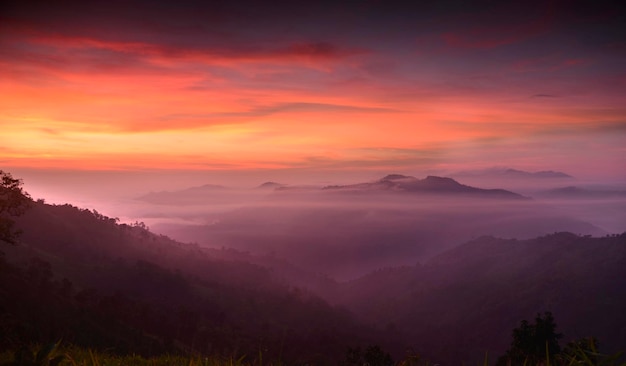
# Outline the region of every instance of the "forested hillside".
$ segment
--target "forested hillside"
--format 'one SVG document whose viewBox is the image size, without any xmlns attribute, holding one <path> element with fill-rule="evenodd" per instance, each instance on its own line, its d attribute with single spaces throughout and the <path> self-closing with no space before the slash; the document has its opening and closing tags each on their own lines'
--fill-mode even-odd
<svg viewBox="0 0 626 366">
<path fill-rule="evenodd" d="M 355 348 L 378 345 L 400 360 L 409 349 L 430 360 L 449 365 L 482 360 L 487 351 L 493 361 L 510 346 L 511 330 L 523 320 L 545 311 L 553 312 L 564 343 L 591 336 L 597 337 L 601 351 L 613 354 L 626 344 L 626 293 L 623 286 L 626 275 L 626 234 L 597 238 L 566 233 L 557 233 L 527 240 L 503 239 L 485 236 L 457 246 L 414 266 L 381 269 L 353 281 L 339 282 L 324 275 L 307 272 L 278 257 L 254 255 L 226 248 L 212 249 L 181 243 L 149 231 L 143 223 L 122 224 L 97 212 L 68 205 L 48 205 L 41 200 L 31 203 L 22 215 L 11 218 L 22 233 L 13 244 L 2 244 L 0 260 L 0 347 L 11 350 L 25 344 L 53 342 L 62 338 L 65 343 L 121 354 L 137 353 L 149 356 L 167 353 L 219 355 L 230 357 L 245 355 L 294 363 L 333 364 L 350 358 Z"/>
<path fill-rule="evenodd" d="M 149 232 L 142 224 L 126 225 L 92 211 L 65 205 L 50 205 L 34 201 L 28 212 L 18 219 L 18 225 L 24 232 L 16 246 L 4 245 L 0 276 L 2 347 L 13 348 L 24 342 L 48 342 L 62 339 L 66 342 L 122 353 L 159 354 L 165 352 L 220 354 L 231 356 L 264 353 L 268 359 L 323 363 L 342 358 L 348 346 L 366 345 L 374 341 L 374 332 L 369 328 L 357 325 L 347 311 L 332 307 L 315 295 L 274 280 L 269 269 L 245 262 L 217 259 L 195 245 L 182 244 Z"/>
<path fill-rule="evenodd" d="M 435 359 L 453 363 L 463 360 L 479 360 L 487 350 L 492 354 L 501 354 L 510 342 L 511 329 L 522 319 L 532 318 L 536 313 L 549 310 L 554 313 L 565 342 L 584 337 L 595 336 L 604 350 L 610 352 L 622 351 L 626 342 L 626 266 L 626 234 L 596 238 L 580 236 L 569 233 L 557 233 L 529 240 L 510 240 L 491 237 L 482 237 L 461 245 L 417 266 L 381 270 L 344 285 L 338 293 L 339 301 L 357 313 L 360 319 L 395 328 L 405 333 Z"/>
</svg>

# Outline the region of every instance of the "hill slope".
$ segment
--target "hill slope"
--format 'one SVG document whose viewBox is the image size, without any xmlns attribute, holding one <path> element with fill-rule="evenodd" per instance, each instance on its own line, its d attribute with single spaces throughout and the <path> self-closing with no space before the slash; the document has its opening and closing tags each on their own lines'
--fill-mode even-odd
<svg viewBox="0 0 626 366">
<path fill-rule="evenodd" d="M 500 355 L 509 344 L 511 331 L 521 319 L 532 319 L 536 313 L 549 310 L 554 313 L 560 331 L 566 334 L 565 341 L 580 337 L 597 336 L 605 351 L 619 351 L 626 342 L 626 291 L 626 234 L 599 238 L 583 237 L 568 233 L 559 233 L 528 240 L 508 240 L 491 237 L 482 237 L 445 252 L 422 265 L 379 271 L 344 285 L 339 291 L 340 302 L 357 312 L 362 318 L 399 328 L 431 353 L 431 359 L 457 364 L 462 361 L 480 360 L 488 349 L 491 355 Z"/>
<path fill-rule="evenodd" d="M 280 359 L 291 362 L 334 362 L 343 356 L 347 347 L 372 343 L 374 331 L 355 323 L 347 311 L 334 308 L 313 294 L 287 286 L 274 280 L 270 270 L 250 263 L 216 259 L 211 253 L 196 246 L 178 243 L 166 237 L 152 234 L 140 225 L 130 226 L 88 210 L 82 210 L 68 205 L 56 206 L 33 202 L 33 207 L 17 221 L 24 232 L 20 245 L 3 247 L 4 254 L 0 259 L 0 327 L 3 331 L 0 346 L 14 348 L 22 342 L 49 342 L 62 338 L 67 342 L 121 353 L 128 352 L 150 354 L 169 352 L 197 352 L 227 355 L 257 355 L 261 349 L 267 359 Z"/>
</svg>

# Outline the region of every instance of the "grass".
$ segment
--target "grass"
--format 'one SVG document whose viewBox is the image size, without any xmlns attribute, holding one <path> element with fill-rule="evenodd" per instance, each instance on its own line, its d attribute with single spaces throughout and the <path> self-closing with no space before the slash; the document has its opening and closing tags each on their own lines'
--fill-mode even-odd
<svg viewBox="0 0 626 366">
<path fill-rule="evenodd" d="M 164 355 L 158 357 L 146 358 L 139 355 L 118 355 L 95 351 L 74 346 L 62 346 L 59 342 L 44 346 L 36 345 L 13 352 L 7 351 L 0 354 L 0 366 L 14 365 L 18 366 L 124 366 L 128 365 L 145 366 L 283 366 L 283 362 L 264 362 L 262 353 L 255 359 L 247 361 L 246 356 L 235 357 L 201 356 L 192 357 L 188 356 Z M 559 357 L 545 360 L 542 366 L 626 366 L 626 362 L 619 360 L 623 358 L 621 352 L 613 355 L 604 355 L 599 353 L 593 344 L 589 347 L 574 347 L 571 353 L 564 357 Z M 397 366 L 429 366 L 434 364 L 421 359 L 418 355 L 410 355 L 395 364 Z M 487 353 L 481 366 L 487 366 L 491 363 Z M 523 366 L 536 366 L 525 362 Z"/>
<path fill-rule="evenodd" d="M 62 347 L 58 343 L 48 346 L 35 346 L 15 352 L 6 351 L 0 354 L 0 365 L 31 366 L 124 366 L 128 365 L 147 366 L 254 366 L 259 365 L 276 366 L 279 364 L 252 362 L 246 362 L 245 356 L 228 358 L 215 356 L 201 357 L 195 357 L 171 355 L 165 355 L 149 358 L 138 355 L 115 355 L 72 346 Z"/>
</svg>

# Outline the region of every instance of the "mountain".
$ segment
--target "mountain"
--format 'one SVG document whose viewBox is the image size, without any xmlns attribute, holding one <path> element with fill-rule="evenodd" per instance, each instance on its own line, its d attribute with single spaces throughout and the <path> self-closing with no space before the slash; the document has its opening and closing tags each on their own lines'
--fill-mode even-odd
<svg viewBox="0 0 626 366">
<path fill-rule="evenodd" d="M 502 354 L 509 344 L 511 330 L 523 319 L 532 319 L 538 312 L 553 311 L 560 331 L 565 334 L 564 343 L 577 338 L 593 336 L 598 338 L 602 349 L 609 353 L 621 350 L 626 342 L 626 314 L 623 310 L 626 306 L 626 233 L 598 238 L 576 235 L 569 233 L 556 233 L 528 240 L 503 239 L 487 236 L 476 239 L 449 250 L 419 265 L 381 270 L 340 286 L 337 292 L 338 302 L 353 310 L 364 320 L 393 327 L 426 348 L 425 356 L 443 364 L 454 364 L 479 362 L 488 350 L 491 359 Z"/>
<path fill-rule="evenodd" d="M 391 192 L 424 193 L 432 194 L 461 195 L 472 197 L 486 197 L 505 199 L 525 199 L 527 198 L 515 193 L 501 189 L 481 189 L 461 184 L 452 178 L 433 176 L 428 176 L 424 179 L 418 179 L 414 177 L 395 174 L 390 174 L 377 181 L 369 183 L 363 183 L 348 185 L 337 185 L 324 187 L 324 190 L 330 191 L 349 192 L 364 192 L 368 191 Z"/>
<path fill-rule="evenodd" d="M 194 244 L 184 244 L 148 231 L 143 224 L 126 225 L 96 212 L 67 205 L 50 205 L 33 201 L 30 210 L 15 220 L 24 233 L 18 246 L 3 245 L 0 259 L 0 350 L 14 348 L 25 342 L 45 343 L 62 338 L 65 342 L 115 353 L 168 354 L 257 355 L 260 349 L 265 360 L 278 359 L 287 364 L 338 364 L 349 347 L 377 344 L 401 357 L 409 346 L 426 358 L 442 364 L 472 363 L 483 358 L 487 350 L 492 360 L 508 346 L 511 330 L 523 319 L 532 318 L 537 312 L 552 311 L 560 330 L 570 339 L 592 335 L 598 337 L 603 350 L 610 353 L 626 343 L 625 326 L 626 234 L 596 238 L 563 232 L 526 240 L 502 239 L 487 235 L 444 250 L 416 265 L 381 269 L 350 281 L 341 282 L 317 277 L 281 258 L 283 251 L 262 257 L 232 249 L 206 249 Z M 301 220 L 270 210 L 250 211 L 252 217 L 238 219 L 219 228 L 241 234 L 247 219 L 264 218 L 292 227 L 294 239 L 305 244 L 292 250 L 304 252 L 303 258 L 309 261 L 338 259 L 346 267 L 361 256 L 378 260 L 385 255 L 404 255 L 418 244 L 410 234 L 395 244 L 398 225 L 380 235 L 370 229 L 389 221 L 372 222 L 369 207 L 365 212 L 365 226 L 359 210 L 353 223 L 345 220 L 346 211 L 322 211 L 311 228 L 303 228 Z M 250 245 L 258 245 L 259 235 L 290 234 L 266 221 L 260 223 L 261 231 L 248 231 Z M 356 225 L 345 232 L 338 232 L 335 252 L 315 232 L 345 229 L 346 225 Z M 404 211 L 381 211 L 381 218 L 397 223 L 407 217 Z M 318 294 L 304 288 L 308 277 L 317 283 Z M 360 229 L 363 243 L 344 234 Z M 438 219 L 424 223 L 430 228 L 444 221 Z M 391 181 L 412 179 L 393 175 Z M 311 220 L 311 212 L 304 212 L 304 217 Z M 433 216 L 418 214 L 420 220 Z"/>
<path fill-rule="evenodd" d="M 23 233 L 19 245 L 2 247 L 0 259 L 0 349 L 14 349 L 24 343 L 48 343 L 62 338 L 65 342 L 115 353 L 137 353 L 148 355 L 167 353 L 203 353 L 228 356 L 257 355 L 261 349 L 266 359 L 280 359 L 291 364 L 311 363 L 316 364 L 333 363 L 342 358 L 348 346 L 368 345 L 379 340 L 375 330 L 358 324 L 347 311 L 333 307 L 309 291 L 294 287 L 277 278 L 270 269 L 244 260 L 230 250 L 207 250 L 191 244 L 183 244 L 148 231 L 143 224 L 127 225 L 93 211 L 78 208 L 68 205 L 48 205 L 41 202 L 32 202 L 31 208 L 15 221 Z"/>
<path fill-rule="evenodd" d="M 229 197 L 240 202 L 216 213 L 211 211 L 215 206 L 215 202 L 206 201 L 206 207 L 185 215 L 186 222 L 174 219 L 150 225 L 154 230 L 182 241 L 199 243 L 204 246 L 225 246 L 263 257 L 271 253 L 309 272 L 322 273 L 336 279 L 354 278 L 381 267 L 413 264 L 433 256 L 470 238 L 486 235 L 525 239 L 557 231 L 570 231 L 582 234 L 603 235 L 607 232 L 583 220 L 539 202 L 505 190 L 476 188 L 462 184 L 450 178 L 430 176 L 423 179 L 402 175 L 392 174 L 375 181 L 341 186 L 313 187 L 288 186 L 261 192 L 255 201 L 241 200 L 242 196 Z"/>
<path fill-rule="evenodd" d="M 562 172 L 554 171 L 549 170 L 549 171 L 528 172 L 514 169 L 505 169 L 502 173 L 503 175 L 508 176 L 517 177 L 546 179 L 546 178 L 550 179 L 555 178 L 573 178 L 572 176 Z"/>
<path fill-rule="evenodd" d="M 169 191 L 151 192 L 141 196 L 137 197 L 137 200 L 157 204 L 194 204 L 205 199 L 213 200 L 218 199 L 231 189 L 220 185 L 208 184 L 196 187 L 191 187 L 186 189 L 175 191 Z"/>
<path fill-rule="evenodd" d="M 555 198 L 582 199 L 595 199 L 622 198 L 626 198 L 626 190 L 606 189 L 596 189 L 582 188 L 574 186 L 569 186 L 567 187 L 556 188 L 539 192 L 538 195 L 542 197 Z"/>
<path fill-rule="evenodd" d="M 275 189 L 280 188 L 285 186 L 285 185 L 278 183 L 270 181 L 266 182 L 265 182 L 258 186 L 257 188 L 262 189 Z"/>
<path fill-rule="evenodd" d="M 528 199 L 518 194 L 502 189 L 483 189 L 461 184 L 452 178 L 429 176 L 421 180 L 414 177 L 397 174 L 390 174 L 377 181 L 345 185 L 334 185 L 322 187 L 312 186 L 291 186 L 269 181 L 258 186 L 256 191 L 231 189 L 223 186 L 209 184 L 198 187 L 193 187 L 177 191 L 152 192 L 136 198 L 140 201 L 156 204 L 177 205 L 209 203 L 247 203 L 247 199 L 259 199 L 258 191 L 270 191 L 274 193 L 282 193 L 286 198 L 288 194 L 314 194 L 320 191 L 340 193 L 383 193 L 387 192 L 400 193 L 455 195 L 461 195 L 471 197 L 510 199 Z M 280 195 L 276 194 L 272 198 L 280 200 Z"/>
<path fill-rule="evenodd" d="M 562 172 L 549 170 L 545 171 L 530 172 L 516 169 L 506 168 L 489 168 L 491 169 L 458 172 L 451 175 L 458 177 L 481 177 L 504 178 L 531 179 L 571 179 L 574 178 L 570 175 Z"/>
</svg>

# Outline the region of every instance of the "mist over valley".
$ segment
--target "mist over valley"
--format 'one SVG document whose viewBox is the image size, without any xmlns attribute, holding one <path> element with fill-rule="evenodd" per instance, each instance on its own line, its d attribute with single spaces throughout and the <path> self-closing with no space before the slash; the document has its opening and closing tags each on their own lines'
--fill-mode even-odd
<svg viewBox="0 0 626 366">
<path fill-rule="evenodd" d="M 486 235 L 508 238 L 527 239 L 556 232 L 572 232 L 577 234 L 597 236 L 625 231 L 626 200 L 597 201 L 559 200 L 529 197 L 504 189 L 485 189 L 465 185 L 453 179 L 430 176 L 422 179 L 401 175 L 389 175 L 375 181 L 342 185 L 310 186 L 279 185 L 271 188 L 232 189 L 207 185 L 178 191 L 167 191 L 139 196 L 137 200 L 146 204 L 144 220 L 155 231 L 185 242 L 193 242 L 206 247 L 227 247 L 262 255 L 275 255 L 310 271 L 323 273 L 341 280 L 354 278 L 380 268 L 402 265 L 412 265 L 468 240 Z M 618 214 L 607 219 L 602 210 L 615 210 Z"/>
<path fill-rule="evenodd" d="M 16 322 L 3 320 L 0 324 L 13 338 L 2 340 L 4 348 L 26 339 L 45 341 L 54 336 L 83 347 L 107 348 L 114 344 L 115 353 L 138 352 L 147 356 L 168 352 L 219 354 L 226 356 L 263 347 L 265 358 L 279 358 L 293 364 L 333 364 L 346 357 L 346 350 L 375 344 L 397 360 L 407 356 L 407 350 L 416 350 L 427 359 L 450 365 L 484 359 L 484 354 L 505 355 L 511 331 L 521 320 L 545 311 L 553 311 L 568 342 L 594 335 L 607 353 L 617 352 L 626 341 L 623 282 L 626 277 L 626 236 L 595 224 L 603 221 L 581 219 L 587 204 L 623 212 L 623 202 L 598 199 L 528 197 L 502 188 L 477 188 L 446 177 L 428 176 L 424 178 L 393 174 L 368 182 L 332 185 L 294 185 L 270 183 L 244 189 L 210 184 L 173 191 L 159 191 L 138 196 L 134 203 L 144 215 L 127 224 L 91 209 L 34 201 L 22 215 L 14 217 L 21 232 L 19 245 L 3 247 L 1 287 L 14 300 L 0 303 Z M 43 311 L 42 306 L 52 306 L 53 311 Z M 139 218 L 153 221 L 148 226 Z"/>
</svg>

